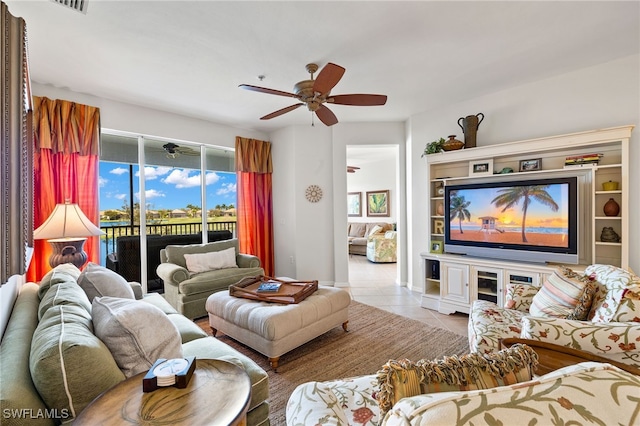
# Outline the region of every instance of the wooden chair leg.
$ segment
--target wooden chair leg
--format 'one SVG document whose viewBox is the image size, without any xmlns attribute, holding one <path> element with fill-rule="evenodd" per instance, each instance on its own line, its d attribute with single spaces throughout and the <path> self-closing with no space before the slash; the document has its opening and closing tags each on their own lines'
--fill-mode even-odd
<svg viewBox="0 0 640 426">
<path fill-rule="evenodd" d="M 348 322 L 350 321 L 345 321 L 342 325 L 343 330 L 346 332 L 348 332 Z"/>
<path fill-rule="evenodd" d="M 213 327 L 210 327 L 212 331 L 212 336 L 215 337 L 217 333 L 217 329 Z"/>
<path fill-rule="evenodd" d="M 277 369 L 280 357 L 276 357 L 274 358 L 268 358 L 270 365 L 274 372 L 277 372 Z"/>
</svg>

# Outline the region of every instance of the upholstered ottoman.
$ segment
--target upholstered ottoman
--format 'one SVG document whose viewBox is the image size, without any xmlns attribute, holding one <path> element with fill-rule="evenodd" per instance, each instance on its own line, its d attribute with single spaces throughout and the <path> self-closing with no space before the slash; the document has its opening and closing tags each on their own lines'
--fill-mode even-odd
<svg viewBox="0 0 640 426">
<path fill-rule="evenodd" d="M 351 299 L 349 292 L 339 288 L 320 286 L 318 290 L 298 304 L 281 304 L 258 301 L 230 296 L 228 290 L 211 294 L 205 303 L 214 337 L 219 331 L 268 357 L 272 368 L 277 369 L 279 357 L 286 353 L 340 325 L 347 331 L 348 317 L 348 309 Z"/>
</svg>

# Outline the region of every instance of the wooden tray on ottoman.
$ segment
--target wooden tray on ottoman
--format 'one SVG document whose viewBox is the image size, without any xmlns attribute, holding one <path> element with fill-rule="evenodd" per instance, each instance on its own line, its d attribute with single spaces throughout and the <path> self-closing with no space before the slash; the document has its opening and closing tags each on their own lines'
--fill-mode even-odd
<svg viewBox="0 0 640 426">
<path fill-rule="evenodd" d="M 257 276 L 255 277 L 247 277 L 235 284 L 229 287 L 229 293 L 231 296 L 256 300 L 275 303 L 292 304 L 297 304 L 319 289 L 317 280 L 309 281 L 288 281 L 266 276 Z M 274 292 L 258 292 L 258 287 L 262 284 L 269 281 L 281 283 L 280 288 Z"/>
</svg>

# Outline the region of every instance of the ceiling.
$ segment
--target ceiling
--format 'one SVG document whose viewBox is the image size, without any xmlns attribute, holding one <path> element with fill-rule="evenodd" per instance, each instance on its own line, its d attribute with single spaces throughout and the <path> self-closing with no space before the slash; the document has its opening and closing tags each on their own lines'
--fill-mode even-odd
<svg viewBox="0 0 640 426">
<path fill-rule="evenodd" d="M 321 67 L 331 61 L 346 68 L 346 73 L 331 93 L 375 93 L 388 95 L 387 105 L 371 107 L 329 106 L 341 122 L 403 121 L 415 114 L 433 109 L 444 103 L 458 102 L 633 54 L 639 53 L 640 4 L 636 2 L 588 1 L 525 2 L 393 1 L 284 1 L 143 1 L 89 0 L 86 15 L 48 0 L 4 0 L 12 14 L 23 17 L 27 23 L 31 74 L 34 82 L 237 127 L 268 132 L 287 126 L 311 124 L 312 114 L 303 108 L 264 122 L 258 118 L 296 102 L 292 99 L 239 89 L 238 84 L 250 84 L 291 92 L 295 82 L 309 78 L 304 65 L 313 61 Z"/>
</svg>

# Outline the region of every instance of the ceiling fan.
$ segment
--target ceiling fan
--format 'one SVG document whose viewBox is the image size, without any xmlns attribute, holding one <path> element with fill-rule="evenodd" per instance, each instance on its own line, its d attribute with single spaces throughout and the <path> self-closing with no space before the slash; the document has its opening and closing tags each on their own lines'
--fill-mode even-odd
<svg viewBox="0 0 640 426">
<path fill-rule="evenodd" d="M 294 85 L 294 93 L 287 92 L 245 84 L 238 86 L 244 89 L 270 94 L 295 98 L 301 102 L 263 116 L 260 120 L 266 120 L 274 118 L 296 109 L 301 106 L 306 105 L 309 111 L 314 112 L 325 125 L 330 126 L 338 123 L 338 119 L 332 111 L 323 104 L 328 103 L 357 106 L 375 106 L 384 105 L 387 99 L 387 95 L 369 94 L 347 94 L 331 96 L 330 92 L 343 76 L 345 68 L 329 62 L 322 69 L 314 81 L 313 75 L 318 69 L 318 65 L 312 63 L 306 65 L 306 69 L 311 75 L 310 79 L 301 81 Z"/>
<path fill-rule="evenodd" d="M 201 154 L 199 152 L 189 147 L 182 147 L 174 143 L 170 142 L 163 145 L 163 148 L 167 154 L 167 158 L 176 158 L 180 155 L 187 155 L 196 156 Z"/>
<path fill-rule="evenodd" d="M 355 173 L 358 169 L 359 171 L 360 167 L 352 166 L 347 165 L 347 173 Z"/>
</svg>

